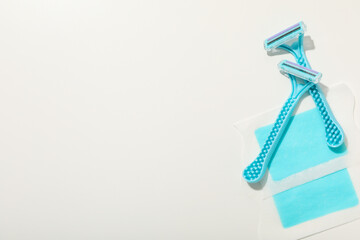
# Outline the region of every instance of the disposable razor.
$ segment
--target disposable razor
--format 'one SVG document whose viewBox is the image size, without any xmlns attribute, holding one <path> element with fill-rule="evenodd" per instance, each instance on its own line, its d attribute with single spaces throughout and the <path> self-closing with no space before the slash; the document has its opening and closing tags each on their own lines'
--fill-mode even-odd
<svg viewBox="0 0 360 240">
<path fill-rule="evenodd" d="M 303 39 L 306 28 L 304 22 L 300 22 L 266 39 L 264 43 L 265 50 L 270 51 L 277 49 L 281 49 L 286 51 L 292 54 L 295 58 L 298 64 L 307 68 L 312 69 L 306 57 L 303 45 Z M 344 133 L 340 125 L 335 118 L 333 114 L 319 85 L 314 85 L 309 89 L 309 93 L 313 98 L 315 103 L 324 122 L 326 135 L 326 141 L 329 147 L 338 147 L 343 144 L 344 140 Z M 297 41 L 296 41 L 290 45 L 288 43 L 292 40 L 296 40 L 297 37 Z"/>
<path fill-rule="evenodd" d="M 250 183 L 254 183 L 261 180 L 265 173 L 268 165 L 279 143 L 294 110 L 302 95 L 316 84 L 318 83 L 322 76 L 322 74 L 316 71 L 286 60 L 280 62 L 278 66 L 281 73 L 285 75 L 290 79 L 292 86 L 292 90 L 290 95 L 283 106 L 262 149 L 256 159 L 248 166 L 247 166 L 243 172 L 243 176 L 246 181 Z"/>
</svg>

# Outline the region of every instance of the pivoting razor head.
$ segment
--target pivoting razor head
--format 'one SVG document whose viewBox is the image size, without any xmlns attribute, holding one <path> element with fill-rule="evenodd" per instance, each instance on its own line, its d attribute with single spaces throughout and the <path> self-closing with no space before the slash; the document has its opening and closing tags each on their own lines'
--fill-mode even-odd
<svg viewBox="0 0 360 240">
<path fill-rule="evenodd" d="M 278 64 L 279 69 L 281 73 L 288 76 L 288 75 L 292 75 L 299 78 L 315 83 L 315 84 L 319 82 L 322 76 L 322 74 L 321 73 L 308 68 L 304 67 L 292 62 L 287 60 L 284 60 Z"/>
<path fill-rule="evenodd" d="M 302 22 L 300 22 L 288 28 L 268 38 L 264 41 L 264 46 L 265 50 L 270 51 L 275 48 L 297 37 L 305 32 L 306 28 L 305 24 Z"/>
</svg>

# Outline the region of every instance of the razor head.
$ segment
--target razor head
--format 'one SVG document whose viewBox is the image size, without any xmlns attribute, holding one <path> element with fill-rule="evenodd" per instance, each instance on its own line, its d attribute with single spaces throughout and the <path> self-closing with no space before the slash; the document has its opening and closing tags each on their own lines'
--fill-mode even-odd
<svg viewBox="0 0 360 240">
<path fill-rule="evenodd" d="M 311 69 L 304 67 L 292 62 L 287 60 L 282 60 L 278 65 L 280 72 L 285 75 L 289 77 L 289 75 L 293 75 L 294 76 L 313 83 L 317 84 L 320 80 L 322 76 L 322 74 L 321 73 Z"/>
<path fill-rule="evenodd" d="M 305 24 L 302 22 L 300 22 L 288 28 L 268 38 L 264 41 L 264 47 L 266 51 L 270 51 L 275 48 L 297 37 L 305 32 L 306 28 Z"/>
</svg>

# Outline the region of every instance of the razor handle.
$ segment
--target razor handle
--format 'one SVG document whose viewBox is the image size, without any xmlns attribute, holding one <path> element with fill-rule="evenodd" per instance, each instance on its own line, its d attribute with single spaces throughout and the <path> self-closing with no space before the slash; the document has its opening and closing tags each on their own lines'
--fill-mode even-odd
<svg viewBox="0 0 360 240">
<path fill-rule="evenodd" d="M 244 169 L 243 176 L 247 182 L 251 183 L 255 183 L 261 180 L 266 171 L 268 165 L 273 155 L 276 150 L 281 138 L 284 133 L 286 129 L 287 124 L 289 121 L 297 103 L 300 97 L 300 96 L 294 97 L 296 98 L 290 97 L 288 98 L 281 110 L 266 141 L 265 142 L 263 147 L 256 159 L 248 166 Z"/>
<path fill-rule="evenodd" d="M 320 114 L 325 126 L 326 141 L 328 146 L 334 148 L 338 147 L 342 145 L 344 141 L 344 133 L 340 125 L 335 118 L 320 87 L 321 86 L 314 85 L 309 89 L 309 93 L 312 97 Z M 309 63 L 306 57 L 304 52 L 301 57 L 296 59 L 299 64 L 306 67 L 311 68 Z"/>
<path fill-rule="evenodd" d="M 325 126 L 326 141 L 328 146 L 334 148 L 338 147 L 342 145 L 344 141 L 344 133 L 340 125 L 335 118 L 320 87 L 321 86 L 314 85 L 309 89 L 309 93 L 312 97 L 320 114 Z M 295 57 L 298 64 L 306 67 L 311 68 L 309 63 L 302 48 L 302 49 L 299 53 L 299 57 Z"/>
<path fill-rule="evenodd" d="M 344 140 L 344 134 L 342 129 L 340 125 L 336 120 L 329 106 L 323 93 L 320 88 L 315 85 L 309 89 L 310 96 L 311 95 L 312 96 L 318 110 L 321 116 L 325 126 L 326 139 L 328 146 L 333 147 L 333 148 L 338 147 L 343 144 Z"/>
</svg>

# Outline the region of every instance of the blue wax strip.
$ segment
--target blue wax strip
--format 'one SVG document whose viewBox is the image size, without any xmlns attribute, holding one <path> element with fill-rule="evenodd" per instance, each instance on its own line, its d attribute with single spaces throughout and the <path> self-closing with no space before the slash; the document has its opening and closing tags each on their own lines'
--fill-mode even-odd
<svg viewBox="0 0 360 240">
<path fill-rule="evenodd" d="M 355 191 L 347 169 L 344 169 L 339 171 L 315 180 L 293 188 L 275 195 L 273 197 L 277 209 L 280 216 L 281 222 L 284 228 L 288 228 L 301 223 L 338 211 L 358 205 L 358 198 Z"/>
<path fill-rule="evenodd" d="M 344 144 L 337 148 L 331 148 L 327 145 L 325 133 L 323 129 L 323 121 L 316 108 L 303 112 L 292 117 L 291 122 L 277 150 L 274 154 L 274 156 L 268 167 L 271 176 L 274 181 L 279 181 L 289 176 L 315 166 L 336 158 L 347 154 L 347 150 L 345 144 Z M 273 126 L 272 124 L 257 129 L 255 132 L 256 137 L 260 147 L 263 146 Z"/>
</svg>

